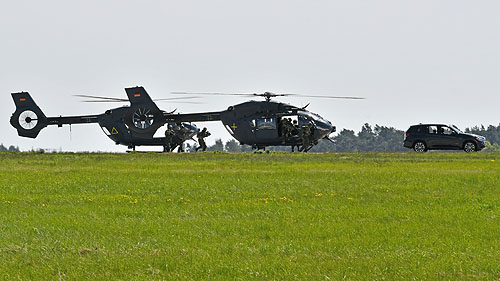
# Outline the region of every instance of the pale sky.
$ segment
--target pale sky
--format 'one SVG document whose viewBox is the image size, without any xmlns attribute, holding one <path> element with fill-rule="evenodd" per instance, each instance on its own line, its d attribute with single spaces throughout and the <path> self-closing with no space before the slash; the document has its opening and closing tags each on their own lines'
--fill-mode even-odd
<svg viewBox="0 0 500 281">
<path fill-rule="evenodd" d="M 365 122 L 406 129 L 412 124 L 423 122 L 453 123 L 462 128 L 483 124 L 499 125 L 500 85 L 500 1 L 440 0 L 406 1 L 402 0 L 296 1 L 292 0 L 142 1 L 21 1 L 0 1 L 0 143 L 19 145 L 22 150 L 34 148 L 52 148 L 67 151 L 125 151 L 127 147 L 115 145 L 101 130 L 97 124 L 73 125 L 71 134 L 68 126 L 61 128 L 51 126 L 43 129 L 37 139 L 20 138 L 8 121 L 15 109 L 10 92 L 28 91 L 47 116 L 98 114 L 120 105 L 83 103 L 72 95 L 79 94 L 125 97 L 124 87 L 143 85 L 153 98 L 168 98 L 172 91 L 207 92 L 261 92 L 266 91 L 318 95 L 357 96 L 368 98 L 362 101 L 313 99 L 284 97 L 277 100 L 300 106 L 311 103 L 308 109 L 329 120 L 340 129 L 346 128 L 358 131 Z M 201 98 L 202 104 L 177 104 L 162 102 L 157 105 L 164 110 L 178 109 L 182 113 L 223 110 L 247 99 L 234 97 Z M 216 138 L 231 139 L 220 122 L 196 123 L 200 127 L 206 126 L 213 134 L 207 141 L 211 145 Z"/>
</svg>

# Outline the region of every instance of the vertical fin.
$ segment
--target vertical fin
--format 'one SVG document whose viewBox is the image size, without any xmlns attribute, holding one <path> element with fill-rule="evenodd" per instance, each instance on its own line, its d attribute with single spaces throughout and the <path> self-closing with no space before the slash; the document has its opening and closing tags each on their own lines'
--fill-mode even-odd
<svg viewBox="0 0 500 281">
<path fill-rule="evenodd" d="M 125 88 L 127 95 L 132 106 L 139 105 L 144 105 L 151 106 L 158 110 L 160 110 L 158 108 L 144 88 L 141 86 L 136 86 L 138 87 Z"/>
<path fill-rule="evenodd" d="M 32 138 L 36 138 L 41 129 L 45 128 L 48 124 L 48 119 L 32 98 L 29 93 L 25 92 L 21 92 L 19 93 L 12 93 L 12 97 L 16 106 L 16 111 L 12 115 L 10 121 L 11 125 L 17 129 L 19 137 L 20 136 Z"/>
</svg>

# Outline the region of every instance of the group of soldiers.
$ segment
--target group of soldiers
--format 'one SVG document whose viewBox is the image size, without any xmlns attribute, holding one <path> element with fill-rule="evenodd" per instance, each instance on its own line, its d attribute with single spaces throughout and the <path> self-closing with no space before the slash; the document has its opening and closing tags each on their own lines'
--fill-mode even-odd
<svg viewBox="0 0 500 281">
<path fill-rule="evenodd" d="M 171 152 L 174 147 L 172 147 L 172 142 L 173 138 L 176 134 L 176 131 L 173 125 L 168 124 L 165 133 L 165 139 L 164 152 Z M 201 131 L 197 133 L 197 137 L 199 145 L 196 149 L 196 151 L 201 150 L 206 152 L 207 146 L 204 139 L 211 135 L 205 126 Z M 178 145 L 178 152 L 184 152 L 184 142 L 185 138 L 183 136 L 187 133 L 187 129 L 180 123 L 175 125 L 178 127 L 178 133 L 180 142 Z"/>
<path fill-rule="evenodd" d="M 291 118 L 282 118 L 280 121 L 280 125 L 282 140 L 282 144 L 286 143 L 287 138 L 294 136 L 296 136 L 300 133 L 300 137 L 302 141 L 302 146 L 299 148 L 298 146 L 299 151 L 307 151 L 311 144 L 311 139 L 313 126 L 310 122 L 300 126 L 300 132 L 299 130 L 299 126 L 297 120 L 293 120 L 293 122 Z M 294 150 L 294 146 L 292 146 L 292 151 Z"/>
<path fill-rule="evenodd" d="M 303 144 L 297 147 L 299 151 L 307 151 L 310 149 L 313 124 L 309 122 L 300 126 L 300 131 L 297 120 L 293 120 L 290 118 L 282 118 L 279 123 L 281 131 L 282 140 L 282 144 L 286 143 L 287 138 L 299 135 Z M 174 147 L 172 147 L 172 142 L 173 138 L 176 134 L 176 131 L 173 125 L 168 124 L 165 133 L 165 139 L 164 152 L 171 152 Z M 197 133 L 197 137 L 199 145 L 195 150 L 199 150 L 206 151 L 207 147 L 205 140 L 205 138 L 211 135 L 206 127 Z M 182 137 L 185 134 L 187 129 L 180 123 L 176 124 L 178 131 L 180 143 L 179 144 L 178 152 L 184 152 L 184 147 L 183 143 L 186 138 Z M 292 151 L 294 150 L 294 146 L 292 146 Z"/>
</svg>

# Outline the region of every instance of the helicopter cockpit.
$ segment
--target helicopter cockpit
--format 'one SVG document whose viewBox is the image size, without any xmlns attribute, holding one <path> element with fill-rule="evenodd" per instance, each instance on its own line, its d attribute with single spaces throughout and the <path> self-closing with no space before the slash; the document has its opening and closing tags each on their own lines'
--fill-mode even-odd
<svg viewBox="0 0 500 281">
<path fill-rule="evenodd" d="M 325 119 L 317 114 L 307 111 L 298 111 L 297 113 L 299 117 L 299 121 L 298 122 L 299 126 L 306 124 L 309 122 L 312 122 L 314 126 L 314 130 L 313 134 L 317 134 L 318 138 L 322 138 L 330 134 L 331 133 L 336 131 L 336 127 L 331 124 L 331 122 Z"/>
</svg>

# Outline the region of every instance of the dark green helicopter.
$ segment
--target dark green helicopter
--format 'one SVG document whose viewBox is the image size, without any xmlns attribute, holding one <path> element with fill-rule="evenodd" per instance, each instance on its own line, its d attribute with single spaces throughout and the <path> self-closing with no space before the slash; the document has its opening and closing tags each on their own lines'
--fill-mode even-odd
<svg viewBox="0 0 500 281">
<path fill-rule="evenodd" d="M 301 147 L 301 151 L 307 151 L 321 139 L 328 137 L 336 128 L 327 120 L 316 114 L 306 110 L 306 106 L 301 108 L 286 104 L 272 101 L 271 98 L 279 96 L 287 96 L 292 94 L 276 94 L 268 92 L 261 94 L 235 94 L 245 96 L 263 96 L 266 101 L 249 101 L 229 107 L 222 111 L 182 114 L 160 110 L 143 87 L 125 88 L 128 99 L 79 95 L 80 97 L 95 98 L 94 102 L 130 102 L 130 106 L 124 106 L 108 110 L 102 114 L 94 115 L 47 117 L 27 92 L 13 93 L 12 96 L 17 110 L 11 115 L 10 124 L 18 130 L 18 135 L 23 137 L 36 138 L 41 130 L 49 125 L 56 125 L 60 127 L 69 124 L 98 123 L 107 136 L 117 144 L 125 145 L 133 149 L 137 146 L 166 146 L 166 137 L 153 137 L 158 129 L 166 124 L 171 125 L 175 132 L 170 144 L 172 150 L 181 145 L 185 141 L 193 138 L 200 130 L 191 122 L 221 121 L 230 134 L 242 144 L 246 144 L 256 149 L 262 149 L 268 146 L 282 146 Z M 283 138 L 282 134 L 281 121 L 284 117 L 295 122 L 297 129 L 294 134 Z M 305 123 L 311 127 L 310 144 L 306 147 L 302 146 L 301 127 Z M 159 99 L 160 100 L 182 100 L 194 97 L 186 97 Z M 362 99 L 354 97 L 326 97 L 327 98 Z M 222 93 L 198 93 L 196 94 L 231 95 Z M 192 94 L 180 92 L 176 92 L 172 94 Z M 326 96 L 306 96 L 310 97 L 324 97 Z"/>
</svg>

